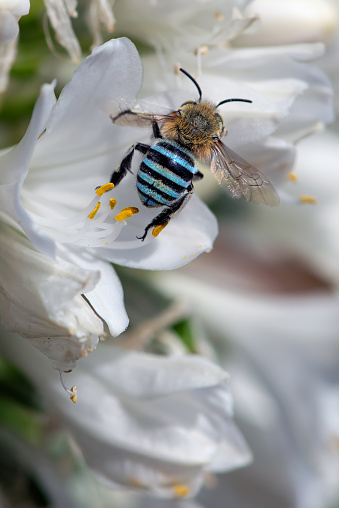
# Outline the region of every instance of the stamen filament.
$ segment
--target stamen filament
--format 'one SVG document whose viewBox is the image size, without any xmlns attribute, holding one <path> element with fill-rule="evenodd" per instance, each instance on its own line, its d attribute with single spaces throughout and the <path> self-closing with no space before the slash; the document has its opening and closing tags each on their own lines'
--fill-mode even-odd
<svg viewBox="0 0 339 508">
<path fill-rule="evenodd" d="M 66 392 L 70 396 L 70 400 L 74 403 L 78 402 L 77 401 L 77 390 L 76 386 L 72 386 L 70 389 L 65 385 L 63 377 L 63 372 L 60 371 L 59 370 L 61 383 L 63 387 Z"/>
<path fill-rule="evenodd" d="M 117 203 L 116 198 L 110 198 L 107 193 L 115 186 L 111 183 L 107 183 L 96 189 L 96 194 L 89 205 L 81 212 L 70 218 L 65 218 L 58 220 L 34 215 L 34 220 L 45 229 L 47 229 L 50 236 L 56 241 L 63 243 L 75 243 L 80 246 L 89 247 L 104 247 L 112 242 L 116 240 L 122 229 L 126 224 L 125 220 L 140 211 L 135 207 L 125 207 L 115 218 L 111 213 Z"/>
</svg>

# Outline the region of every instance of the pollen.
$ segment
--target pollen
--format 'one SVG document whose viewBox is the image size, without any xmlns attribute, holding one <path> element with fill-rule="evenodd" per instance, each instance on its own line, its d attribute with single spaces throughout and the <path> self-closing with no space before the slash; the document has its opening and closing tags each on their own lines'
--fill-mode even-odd
<svg viewBox="0 0 339 508">
<path fill-rule="evenodd" d="M 114 198 L 110 198 L 109 201 L 109 205 L 111 210 L 113 210 L 117 203 L 117 200 Z"/>
<path fill-rule="evenodd" d="M 187 496 L 190 492 L 189 488 L 186 485 L 182 484 L 178 484 L 173 486 L 173 490 L 176 496 L 179 497 L 183 497 Z"/>
<path fill-rule="evenodd" d="M 298 179 L 295 173 L 291 171 L 292 172 L 289 172 L 287 176 L 289 180 L 295 183 L 299 180 Z"/>
<path fill-rule="evenodd" d="M 316 198 L 312 196 L 305 195 L 301 195 L 300 198 L 301 203 L 310 204 L 316 204 L 317 202 Z"/>
<path fill-rule="evenodd" d="M 215 12 L 214 14 L 214 18 L 218 21 L 220 22 L 224 21 L 224 16 L 223 14 L 219 12 Z"/>
<path fill-rule="evenodd" d="M 168 225 L 168 221 L 160 225 L 154 227 L 152 233 L 153 237 L 157 237 L 164 228 Z"/>
<path fill-rule="evenodd" d="M 137 214 L 139 211 L 140 210 L 136 207 L 126 207 L 117 215 L 115 216 L 115 220 L 119 222 L 119 221 L 123 221 L 125 219 L 130 217 L 134 214 Z"/>
<path fill-rule="evenodd" d="M 207 46 L 205 45 L 200 46 L 196 51 L 195 49 L 195 55 L 199 55 L 197 54 L 203 55 L 207 55 L 209 51 Z"/>
<path fill-rule="evenodd" d="M 66 386 L 64 381 L 63 376 L 64 373 L 60 371 L 60 380 L 63 388 L 69 396 L 71 401 L 74 403 L 78 402 L 77 401 L 77 390 L 76 386 L 72 386 L 70 389 Z"/>
<path fill-rule="evenodd" d="M 102 196 L 104 193 L 109 191 L 113 189 L 114 188 L 114 184 L 112 183 L 107 183 L 101 186 L 97 189 L 96 188 L 96 193 L 98 196 Z"/>
<path fill-rule="evenodd" d="M 70 400 L 74 403 L 78 402 L 77 401 L 77 390 L 76 386 L 73 386 L 70 390 L 71 394 L 70 395 Z"/>
<path fill-rule="evenodd" d="M 92 211 L 88 216 L 89 219 L 93 220 L 99 209 L 101 205 L 101 204 L 99 201 Z"/>
</svg>

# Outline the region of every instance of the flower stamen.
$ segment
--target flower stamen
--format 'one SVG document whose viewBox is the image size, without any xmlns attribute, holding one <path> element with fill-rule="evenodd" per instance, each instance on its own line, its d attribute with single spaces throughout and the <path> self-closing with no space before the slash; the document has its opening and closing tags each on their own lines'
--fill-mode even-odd
<svg viewBox="0 0 339 508">
<path fill-rule="evenodd" d="M 102 196 L 105 193 L 114 188 L 114 184 L 112 183 L 107 183 L 101 186 L 96 189 L 96 193 L 98 196 Z"/>
<path fill-rule="evenodd" d="M 78 402 L 77 401 L 77 390 L 76 386 L 72 386 L 70 389 L 65 385 L 63 377 L 63 372 L 60 371 L 60 377 L 61 383 L 63 387 L 66 392 L 70 397 L 70 400 L 74 403 Z"/>
<path fill-rule="evenodd" d="M 135 214 L 139 213 L 139 209 L 136 207 L 126 207 L 118 214 L 114 217 L 116 221 L 120 222 L 127 218 L 133 216 L 131 215 Z"/>
<path fill-rule="evenodd" d="M 153 237 L 157 237 L 164 228 L 168 225 L 168 221 L 166 221 L 166 222 L 160 225 L 154 227 L 152 233 Z"/>
<path fill-rule="evenodd" d="M 189 488 L 186 485 L 182 484 L 178 484 L 173 486 L 173 490 L 176 496 L 179 497 L 183 497 L 187 496 L 190 492 Z"/>
<path fill-rule="evenodd" d="M 303 195 L 299 197 L 301 198 L 300 199 L 301 203 L 310 204 L 316 204 L 317 202 L 316 198 L 312 196 L 307 195 Z"/>
<path fill-rule="evenodd" d="M 101 247 L 106 246 L 117 239 L 120 233 L 122 228 L 128 223 L 124 220 L 139 212 L 139 209 L 135 207 L 125 207 L 115 218 L 111 213 L 117 203 L 116 198 L 110 198 L 107 193 L 114 188 L 114 184 L 110 183 L 106 183 L 95 190 L 95 196 L 89 205 L 81 212 L 72 217 L 64 219 L 55 219 L 38 216 L 34 217 L 35 221 L 45 229 L 46 228 L 55 241 L 62 243 L 74 243 L 86 247 Z"/>
<path fill-rule="evenodd" d="M 109 205 L 111 210 L 113 210 L 117 203 L 117 200 L 114 198 L 110 198 L 109 201 Z"/>
<path fill-rule="evenodd" d="M 99 201 L 92 211 L 88 216 L 89 219 L 92 220 L 93 220 L 101 205 L 100 201 Z"/>
<path fill-rule="evenodd" d="M 291 172 L 289 172 L 287 176 L 289 180 L 295 183 L 299 180 L 298 179 L 296 175 L 292 170 Z"/>
</svg>

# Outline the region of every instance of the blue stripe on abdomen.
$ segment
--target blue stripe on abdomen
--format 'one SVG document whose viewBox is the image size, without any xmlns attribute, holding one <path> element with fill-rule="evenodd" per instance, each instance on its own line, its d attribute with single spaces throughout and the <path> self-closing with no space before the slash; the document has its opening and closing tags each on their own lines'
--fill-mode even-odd
<svg viewBox="0 0 339 508">
<path fill-rule="evenodd" d="M 159 141 L 150 148 L 160 153 L 169 159 L 174 161 L 181 166 L 189 171 L 193 174 L 196 174 L 198 171 L 193 158 L 189 152 L 176 143 L 169 141 Z"/>
<path fill-rule="evenodd" d="M 148 185 L 144 185 L 139 181 L 137 181 L 137 188 L 140 193 L 139 195 L 142 202 L 147 206 L 152 207 L 163 206 L 167 205 L 167 206 L 171 205 L 175 198 L 170 197 L 166 199 L 163 195 L 159 193 Z M 151 204 L 151 202 L 154 203 L 155 204 Z M 150 201 L 148 202 L 149 197 Z"/>
<path fill-rule="evenodd" d="M 168 180 L 173 182 L 178 185 L 184 188 L 187 188 L 191 180 L 186 180 L 172 171 L 172 170 L 158 163 L 151 160 L 146 156 L 142 162 L 154 171 Z"/>
<path fill-rule="evenodd" d="M 184 189 L 180 192 L 175 191 L 170 185 L 166 185 L 165 183 L 161 181 L 156 179 L 143 171 L 142 172 L 142 167 L 138 174 L 138 182 L 140 178 L 144 181 L 139 183 L 143 184 L 142 183 L 144 182 L 155 189 L 167 195 L 171 198 L 175 199 L 179 198 L 182 194 L 182 191 L 184 191 Z"/>
</svg>

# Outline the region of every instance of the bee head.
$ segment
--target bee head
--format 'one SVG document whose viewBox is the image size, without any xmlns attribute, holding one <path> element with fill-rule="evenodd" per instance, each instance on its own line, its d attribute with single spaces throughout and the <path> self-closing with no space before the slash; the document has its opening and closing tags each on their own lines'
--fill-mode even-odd
<svg viewBox="0 0 339 508">
<path fill-rule="evenodd" d="M 216 105 L 209 104 L 208 102 L 202 101 L 202 93 L 201 89 L 199 85 L 193 77 L 186 71 L 182 68 L 179 70 L 188 77 L 195 85 L 198 91 L 199 97 L 198 101 L 187 101 L 183 103 L 178 111 L 179 114 L 185 113 L 187 111 L 191 110 L 191 106 L 195 106 L 199 107 L 201 105 L 209 105 L 211 114 L 212 107 L 214 111 L 213 113 L 216 121 L 218 125 L 218 133 L 220 137 L 224 134 L 225 130 L 223 123 L 223 120 L 220 114 L 215 111 L 219 106 L 228 102 L 243 102 L 252 103 L 252 101 L 247 99 L 235 98 L 226 99 L 221 101 Z M 207 112 L 206 107 L 204 107 L 205 113 Z M 214 122 L 211 123 L 214 124 Z"/>
</svg>

